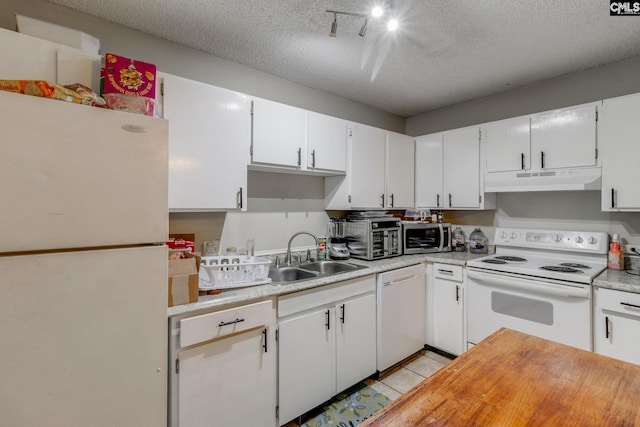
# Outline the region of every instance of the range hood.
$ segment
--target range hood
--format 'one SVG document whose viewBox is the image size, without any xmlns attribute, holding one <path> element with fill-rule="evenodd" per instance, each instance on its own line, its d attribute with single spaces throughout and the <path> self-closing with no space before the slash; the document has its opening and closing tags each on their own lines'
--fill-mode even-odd
<svg viewBox="0 0 640 427">
<path fill-rule="evenodd" d="M 491 173 L 485 174 L 484 179 L 485 192 L 522 192 L 545 191 L 565 191 L 588 190 L 601 190 L 601 167 L 593 168 L 560 169 L 550 170 L 507 172 Z"/>
</svg>

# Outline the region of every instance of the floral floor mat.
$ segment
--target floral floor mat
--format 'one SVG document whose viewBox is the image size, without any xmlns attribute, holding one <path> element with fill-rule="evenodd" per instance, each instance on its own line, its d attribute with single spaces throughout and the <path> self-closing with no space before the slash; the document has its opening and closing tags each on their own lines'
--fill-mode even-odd
<svg viewBox="0 0 640 427">
<path fill-rule="evenodd" d="M 363 422 L 370 417 L 376 412 L 392 402 L 389 398 L 363 383 L 360 387 L 353 388 L 338 397 L 336 401 L 323 408 L 323 412 L 305 422 L 301 427 L 314 427 L 327 426 L 350 427 L 356 426 Z"/>
</svg>

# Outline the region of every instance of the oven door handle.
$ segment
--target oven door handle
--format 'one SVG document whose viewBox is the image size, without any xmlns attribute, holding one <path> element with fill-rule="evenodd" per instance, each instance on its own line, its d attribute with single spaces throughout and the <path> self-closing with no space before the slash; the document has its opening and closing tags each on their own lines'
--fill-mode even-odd
<svg viewBox="0 0 640 427">
<path fill-rule="evenodd" d="M 590 292 L 589 288 L 578 287 L 569 285 L 561 285 L 545 282 L 542 280 L 535 280 L 517 278 L 517 277 L 489 274 L 472 270 L 467 270 L 467 278 L 468 278 L 491 285 L 498 286 L 502 288 L 524 290 L 544 294 L 565 297 L 589 298 Z"/>
</svg>

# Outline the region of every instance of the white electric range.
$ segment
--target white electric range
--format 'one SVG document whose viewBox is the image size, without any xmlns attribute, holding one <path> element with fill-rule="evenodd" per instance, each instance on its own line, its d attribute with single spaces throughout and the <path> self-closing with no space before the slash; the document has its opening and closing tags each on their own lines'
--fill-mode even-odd
<svg viewBox="0 0 640 427">
<path fill-rule="evenodd" d="M 497 228 L 495 236 L 496 253 L 467 262 L 468 343 L 475 344 L 501 327 L 506 327 L 587 350 L 592 350 L 591 317 L 591 282 L 607 267 L 608 233 L 506 228 Z"/>
</svg>

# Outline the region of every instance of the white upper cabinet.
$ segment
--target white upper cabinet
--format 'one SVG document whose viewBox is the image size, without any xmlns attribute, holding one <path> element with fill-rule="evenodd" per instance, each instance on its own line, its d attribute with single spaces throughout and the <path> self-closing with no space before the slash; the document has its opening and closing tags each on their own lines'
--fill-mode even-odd
<svg viewBox="0 0 640 427">
<path fill-rule="evenodd" d="M 415 139 L 415 205 L 419 208 L 443 208 L 443 133 L 437 133 L 418 137 Z"/>
<path fill-rule="evenodd" d="M 596 134 L 597 104 L 593 103 L 550 111 L 531 115 L 531 150 L 532 158 L 531 169 L 550 169 L 595 166 L 597 158 L 596 151 Z"/>
<path fill-rule="evenodd" d="M 279 172 L 316 174 L 327 176 L 344 174 L 346 169 L 347 121 L 276 102 L 252 97 L 251 169 Z"/>
<path fill-rule="evenodd" d="M 383 129 L 376 128 L 360 124 L 353 124 L 352 129 L 351 150 L 352 150 L 349 174 L 351 183 L 351 208 L 385 208 L 385 167 L 386 133 Z"/>
<path fill-rule="evenodd" d="M 247 169 L 250 135 L 250 120 L 248 99 L 246 95 L 206 84 L 160 72 L 159 76 L 163 81 L 163 117 L 169 121 L 169 210 L 174 211 L 196 211 L 240 209 L 246 209 Z"/>
<path fill-rule="evenodd" d="M 495 195 L 491 194 L 485 196 L 483 189 L 483 177 L 481 173 L 480 130 L 479 126 L 473 126 L 422 136 L 416 138 L 415 173 L 416 185 L 415 189 L 416 207 L 432 209 L 490 209 L 495 208 Z"/>
<path fill-rule="evenodd" d="M 488 123 L 482 126 L 483 130 L 484 143 L 486 163 L 486 173 L 526 170 L 531 167 L 530 128 L 530 116 L 524 116 Z"/>
<path fill-rule="evenodd" d="M 477 208 L 481 207 L 480 182 L 480 129 L 476 126 L 463 128 L 444 132 L 443 161 L 443 192 L 445 196 L 445 208 Z"/>
<path fill-rule="evenodd" d="M 414 147 L 413 138 L 402 134 L 389 132 L 379 128 L 353 123 L 351 127 L 351 143 L 349 159 L 348 177 L 341 182 L 342 187 L 349 186 L 348 191 L 333 190 L 333 193 L 350 200 L 346 208 L 365 209 L 399 209 L 412 208 L 414 204 Z M 336 208 L 336 197 L 328 203 L 327 209 Z M 326 185 L 327 193 L 332 192 Z"/>
<path fill-rule="evenodd" d="M 386 195 L 387 207 L 397 209 L 404 209 L 414 207 L 414 188 L 415 182 L 414 159 L 415 148 L 414 143 L 414 138 L 409 136 L 397 133 L 387 133 L 387 186 Z"/>
<path fill-rule="evenodd" d="M 252 109 L 251 162 L 260 164 L 298 169 L 302 168 L 306 153 L 307 127 L 307 112 L 302 109 L 271 101 L 258 98 L 251 98 Z"/>
<path fill-rule="evenodd" d="M 341 119 L 313 112 L 308 112 L 307 156 L 307 169 L 312 170 L 321 170 L 334 171 L 343 173 L 346 171 L 347 131 L 347 122 Z"/>
<path fill-rule="evenodd" d="M 605 100 L 604 99 L 599 137 L 602 167 L 602 211 L 616 211 L 621 210 L 636 211 L 640 210 L 640 192 L 635 186 L 640 180 L 640 168 L 638 164 L 640 157 L 640 94 L 634 94 Z"/>
</svg>

